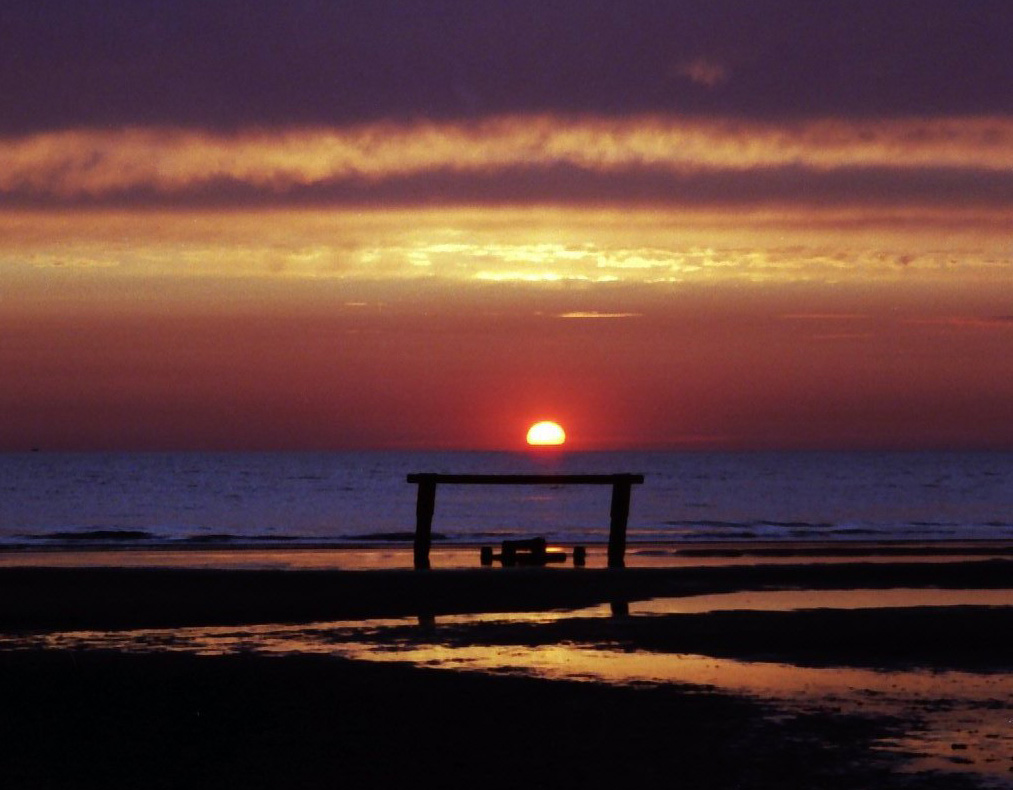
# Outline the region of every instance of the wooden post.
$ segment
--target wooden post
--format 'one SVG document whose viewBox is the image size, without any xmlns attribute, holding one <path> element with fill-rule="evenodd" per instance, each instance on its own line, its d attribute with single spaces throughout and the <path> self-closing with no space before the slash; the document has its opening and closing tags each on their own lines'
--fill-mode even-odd
<svg viewBox="0 0 1013 790">
<path fill-rule="evenodd" d="M 414 568 L 418 570 L 430 570 L 429 551 L 430 551 L 432 522 L 435 508 L 436 482 L 432 476 L 419 476 L 416 509 L 416 528 L 414 540 Z"/>
<path fill-rule="evenodd" d="M 610 512 L 610 528 L 607 555 L 607 568 L 624 568 L 624 558 L 626 542 L 626 534 L 630 505 L 632 482 L 632 478 L 627 476 L 623 479 L 616 479 L 613 485 Z"/>
</svg>

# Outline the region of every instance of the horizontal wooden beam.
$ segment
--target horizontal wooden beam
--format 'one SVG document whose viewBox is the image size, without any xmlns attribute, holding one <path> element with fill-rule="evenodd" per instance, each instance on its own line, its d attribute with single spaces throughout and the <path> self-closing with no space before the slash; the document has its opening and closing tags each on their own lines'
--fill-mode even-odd
<svg viewBox="0 0 1013 790">
<path fill-rule="evenodd" d="M 640 484 L 644 482 L 644 476 L 640 474 L 456 474 L 416 473 L 407 475 L 407 483 L 423 484 L 536 485 L 542 484 L 561 485 L 577 484 L 582 485 L 625 485 Z"/>
</svg>

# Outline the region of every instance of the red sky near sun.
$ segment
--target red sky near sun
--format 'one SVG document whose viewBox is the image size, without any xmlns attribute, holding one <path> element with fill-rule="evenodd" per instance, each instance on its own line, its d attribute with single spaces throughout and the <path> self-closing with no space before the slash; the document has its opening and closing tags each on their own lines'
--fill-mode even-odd
<svg viewBox="0 0 1013 790">
<path fill-rule="evenodd" d="M 568 448 L 1013 448 L 1013 111 L 1009 91 L 1013 11 L 996 4 L 986 28 L 973 13 L 947 2 L 914 12 L 859 0 L 845 12 L 818 6 L 788 18 L 766 3 L 624 5 L 622 26 L 604 9 L 574 2 L 522 13 L 523 3 L 479 2 L 440 20 L 407 17 L 383 3 L 342 11 L 295 0 L 272 16 L 181 0 L 171 19 L 142 3 L 98 19 L 68 7 L 49 19 L 26 2 L 11 3 L 0 51 L 0 449 L 162 449 L 521 448 L 529 424 L 550 415 L 566 427 Z M 246 20 L 240 29 L 225 25 L 230 9 Z M 596 45 L 629 58 L 598 58 Z"/>
</svg>

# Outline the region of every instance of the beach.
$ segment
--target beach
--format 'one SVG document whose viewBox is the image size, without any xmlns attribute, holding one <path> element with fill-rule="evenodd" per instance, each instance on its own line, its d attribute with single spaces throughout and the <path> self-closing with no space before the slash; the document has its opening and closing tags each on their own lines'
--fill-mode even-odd
<svg viewBox="0 0 1013 790">
<path fill-rule="evenodd" d="M 551 568 L 319 571 L 104 567 L 9 567 L 0 569 L 0 684 L 4 701 L 0 730 L 7 787 L 333 787 L 369 787 L 436 781 L 443 785 L 603 787 L 677 782 L 687 787 L 1001 787 L 1013 785 L 1013 733 L 1001 725 L 1013 715 L 1008 633 L 1013 633 L 1013 561 L 972 555 L 821 562 L 816 558 L 677 568 Z M 974 735 L 939 718 L 950 714 L 978 718 Z M 848 590 L 882 596 L 877 606 L 847 604 Z M 803 596 L 808 606 L 770 604 L 783 595 Z M 768 601 L 767 610 L 738 602 L 746 593 Z M 902 706 L 898 691 L 889 686 L 911 686 Z M 840 688 L 815 690 L 832 677 Z"/>
<path fill-rule="evenodd" d="M 821 787 L 887 786 L 888 765 L 869 760 L 862 746 L 887 723 L 822 716 L 780 725 L 769 721 L 760 706 L 735 698 L 680 689 L 639 689 L 461 673 L 306 657 L 273 658 L 30 652 L 3 654 L 5 781 L 6 787 L 392 787 L 424 782 L 453 787 L 565 786 L 569 787 L 648 786 L 675 780 L 693 787 L 789 787 L 796 782 Z"/>
</svg>

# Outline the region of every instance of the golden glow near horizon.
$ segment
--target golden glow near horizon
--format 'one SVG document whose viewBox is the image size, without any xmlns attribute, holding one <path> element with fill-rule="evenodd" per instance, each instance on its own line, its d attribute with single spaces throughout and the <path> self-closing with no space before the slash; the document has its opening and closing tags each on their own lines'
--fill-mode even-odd
<svg viewBox="0 0 1013 790">
<path fill-rule="evenodd" d="M 533 446 L 559 446 L 564 444 L 566 440 L 566 435 L 564 429 L 557 422 L 551 421 L 541 421 L 532 425 L 527 432 L 526 439 L 527 444 Z"/>
<path fill-rule="evenodd" d="M 480 283 L 522 283 L 651 284 L 736 281 L 785 283 L 899 280 L 1004 282 L 1009 276 L 1010 254 L 1008 228 L 1013 226 L 1013 211 L 968 212 L 937 209 L 894 211 L 797 209 L 774 211 L 659 209 L 600 210 L 533 207 L 371 211 L 334 209 L 219 211 L 11 211 L 0 214 L 0 275 L 18 280 L 66 277 L 74 271 L 111 281 L 142 277 L 176 280 L 206 277 L 329 280 L 385 280 L 432 278 Z"/>
</svg>

